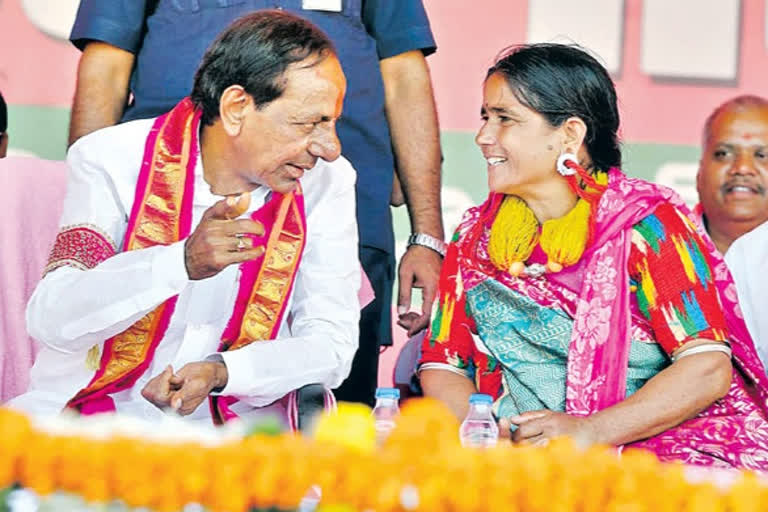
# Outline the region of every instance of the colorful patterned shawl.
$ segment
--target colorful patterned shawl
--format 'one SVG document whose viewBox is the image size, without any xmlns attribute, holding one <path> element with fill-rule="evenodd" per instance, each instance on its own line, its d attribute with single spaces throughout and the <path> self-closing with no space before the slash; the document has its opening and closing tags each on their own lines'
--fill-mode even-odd
<svg viewBox="0 0 768 512">
<path fill-rule="evenodd" d="M 617 168 L 609 171 L 609 185 L 600 202 L 596 214 L 596 236 L 579 263 L 556 274 L 547 274 L 547 278 L 578 296 L 568 357 L 566 400 L 566 412 L 576 415 L 588 415 L 614 405 L 625 398 L 632 319 L 627 265 L 631 246 L 631 232 L 634 225 L 654 211 L 662 202 L 670 202 L 695 220 L 680 198 L 669 189 L 640 180 L 627 178 Z M 722 258 L 697 221 L 697 229 L 705 242 L 715 269 L 715 280 L 728 325 L 733 353 L 734 377 L 728 394 L 694 418 L 655 437 L 632 445 L 652 450 L 661 458 L 705 465 L 719 465 L 768 470 L 768 379 L 738 309 L 733 282 Z M 464 285 L 468 289 L 490 277 L 499 278 L 499 272 L 477 264 L 477 251 L 486 251 L 478 242 L 477 229 L 487 229 L 500 203 L 498 195 L 492 194 L 486 203 L 468 212 L 459 230 L 463 234 L 457 241 Z M 543 305 L 552 305 L 558 298 L 532 293 L 529 297 Z M 487 261 L 487 254 L 482 254 L 481 260 Z"/>
</svg>

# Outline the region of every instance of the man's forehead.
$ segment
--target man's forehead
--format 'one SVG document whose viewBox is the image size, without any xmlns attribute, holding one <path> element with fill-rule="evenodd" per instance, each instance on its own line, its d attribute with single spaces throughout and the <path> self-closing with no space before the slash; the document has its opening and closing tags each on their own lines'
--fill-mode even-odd
<svg viewBox="0 0 768 512">
<path fill-rule="evenodd" d="M 321 61 L 309 62 L 303 65 L 301 62 L 293 64 L 286 69 L 281 78 L 285 85 L 285 92 L 292 91 L 299 92 L 313 89 L 334 88 L 345 87 L 346 83 L 346 79 L 337 60 L 333 58 L 336 62 L 331 61 L 331 56 Z"/>
<path fill-rule="evenodd" d="M 300 61 L 290 64 L 286 69 L 284 73 L 284 77 L 291 75 L 306 77 L 310 76 L 315 77 L 322 77 L 332 79 L 345 79 L 340 62 L 335 54 L 330 53 L 328 54 L 314 54 Z"/>
<path fill-rule="evenodd" d="M 284 75 L 284 93 L 274 101 L 276 108 L 287 109 L 295 115 L 311 115 L 313 112 L 335 118 L 340 112 L 346 88 L 346 81 L 337 60 L 328 62 L 331 56 L 311 67 L 301 67 L 289 68 Z"/>
<path fill-rule="evenodd" d="M 729 109 L 719 114 L 712 123 L 707 144 L 714 144 L 731 140 L 735 142 L 759 141 L 768 142 L 768 106 L 764 107 L 756 107 Z"/>
</svg>

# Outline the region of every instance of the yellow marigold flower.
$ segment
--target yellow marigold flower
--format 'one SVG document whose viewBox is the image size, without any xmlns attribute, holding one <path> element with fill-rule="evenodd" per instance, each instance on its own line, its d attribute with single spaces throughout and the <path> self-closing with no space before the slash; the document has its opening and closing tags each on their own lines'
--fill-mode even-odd
<svg viewBox="0 0 768 512">
<path fill-rule="evenodd" d="M 375 423 L 371 415 L 371 409 L 363 404 L 342 402 L 338 404 L 338 410 L 334 413 L 327 413 L 320 417 L 316 425 L 314 436 L 315 440 L 338 443 L 353 449 L 361 453 L 370 453 L 375 449 L 376 441 Z"/>
<path fill-rule="evenodd" d="M 34 431 L 23 416 L 0 409 L 0 481 L 17 482 L 43 495 L 58 490 L 70 492 L 96 504 L 119 498 L 131 507 L 149 507 L 158 512 L 180 511 L 189 502 L 198 502 L 213 511 L 246 512 L 250 507 L 293 510 L 313 485 L 322 487 L 321 512 L 408 512 L 412 510 L 523 510 L 557 512 L 688 512 L 758 512 L 768 501 L 768 484 L 747 471 L 727 489 L 689 482 L 681 464 L 661 464 L 651 452 L 628 449 L 619 458 L 613 448 L 594 446 L 581 451 L 568 440 L 553 440 L 546 448 L 519 447 L 506 443 L 482 452 L 460 449 L 457 437 L 458 420 L 439 403 L 427 400 L 406 403 L 394 434 L 380 450 L 374 450 L 374 433 L 368 408 L 342 405 L 340 415 L 328 417 L 316 441 L 289 434 L 276 437 L 258 436 L 209 449 L 196 444 L 168 445 L 133 439 L 101 441 L 77 437 L 56 436 Z"/>
<path fill-rule="evenodd" d="M 52 493 L 56 488 L 54 480 L 56 475 L 56 449 L 57 439 L 47 435 L 39 435 L 26 447 L 26 451 L 20 454 L 18 481 L 24 486 L 33 490 L 40 495 L 44 496 Z"/>
<path fill-rule="evenodd" d="M 8 409 L 0 409 L 0 444 L 0 486 L 0 490 L 8 487 L 17 481 L 19 477 L 18 470 L 18 459 L 31 443 L 30 438 L 34 435 L 28 420 L 24 415 Z"/>
<path fill-rule="evenodd" d="M 345 504 L 334 504 L 332 505 L 320 505 L 317 510 L 319 512 L 359 512 L 355 508 Z"/>
</svg>

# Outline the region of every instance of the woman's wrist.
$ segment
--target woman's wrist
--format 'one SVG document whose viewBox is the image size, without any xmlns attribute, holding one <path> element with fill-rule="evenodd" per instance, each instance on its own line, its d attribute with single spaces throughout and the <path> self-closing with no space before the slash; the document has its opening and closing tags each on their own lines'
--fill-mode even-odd
<svg viewBox="0 0 768 512">
<path fill-rule="evenodd" d="M 600 418 L 597 416 L 599 413 L 594 414 L 582 417 L 584 435 L 589 444 L 612 444 L 606 440 L 606 430 L 600 423 Z"/>
</svg>

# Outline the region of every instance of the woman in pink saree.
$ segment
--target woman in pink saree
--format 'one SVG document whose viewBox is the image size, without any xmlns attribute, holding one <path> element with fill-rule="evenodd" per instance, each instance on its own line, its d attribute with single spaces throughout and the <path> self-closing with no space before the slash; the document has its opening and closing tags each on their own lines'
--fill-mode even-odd
<svg viewBox="0 0 768 512">
<path fill-rule="evenodd" d="M 468 211 L 452 240 L 445 261 L 432 324 L 423 344 L 419 373 L 424 393 L 444 401 L 461 418 L 466 412 L 469 395 L 478 391 L 492 395 L 502 432 L 516 442 L 542 443 L 565 434 L 583 444 L 598 443 L 645 448 L 664 460 L 707 466 L 768 470 L 768 379 L 738 310 L 734 285 L 720 255 L 677 195 L 669 189 L 627 177 L 620 171 L 621 155 L 617 138 L 619 119 L 614 86 L 605 69 L 587 53 L 573 46 L 547 44 L 518 47 L 503 54 L 489 71 L 484 84 L 483 123 L 476 140 L 487 162 L 490 196 L 485 203 Z"/>
</svg>

